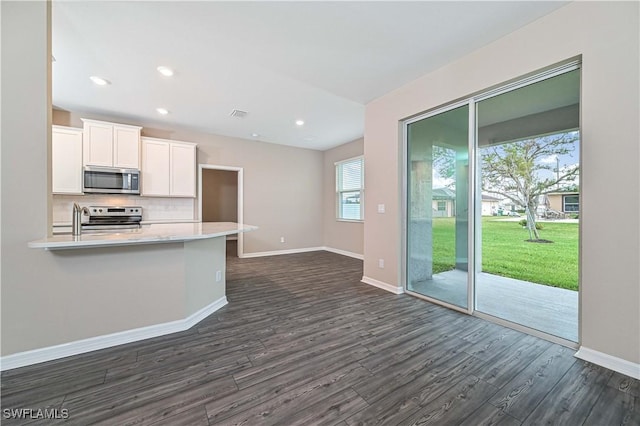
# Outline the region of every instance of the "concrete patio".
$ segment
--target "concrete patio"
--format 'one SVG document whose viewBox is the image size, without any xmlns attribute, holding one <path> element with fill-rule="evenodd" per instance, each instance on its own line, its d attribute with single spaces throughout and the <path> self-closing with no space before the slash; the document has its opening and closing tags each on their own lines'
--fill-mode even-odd
<svg viewBox="0 0 640 426">
<path fill-rule="evenodd" d="M 478 273 L 476 285 L 476 306 L 475 310 L 557 336 L 574 342 L 578 342 L 578 292 L 499 276 L 486 273 Z M 433 275 L 433 280 L 417 282 L 410 286 L 409 290 L 465 308 L 467 304 L 467 271 L 452 270 Z"/>
</svg>

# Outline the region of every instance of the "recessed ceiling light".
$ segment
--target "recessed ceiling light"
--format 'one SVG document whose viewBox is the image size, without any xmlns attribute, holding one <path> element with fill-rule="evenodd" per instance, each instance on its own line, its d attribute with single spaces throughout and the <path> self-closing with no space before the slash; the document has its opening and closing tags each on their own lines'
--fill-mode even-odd
<svg viewBox="0 0 640 426">
<path fill-rule="evenodd" d="M 257 133 L 252 133 L 251 136 L 255 138 L 259 137 L 260 135 Z"/>
<path fill-rule="evenodd" d="M 100 85 L 102 86 L 111 84 L 109 81 L 103 78 L 96 76 L 91 76 L 90 78 L 96 85 Z"/>
<path fill-rule="evenodd" d="M 174 75 L 174 71 L 170 68 L 165 66 L 158 66 L 157 69 L 158 72 L 167 77 L 170 77 Z"/>
<path fill-rule="evenodd" d="M 302 120 L 298 120 L 294 123 L 298 126 L 300 126 L 304 125 L 304 121 Z"/>
<path fill-rule="evenodd" d="M 170 112 L 166 109 L 164 108 L 156 108 L 156 110 L 159 114 L 164 115 L 166 115 Z"/>
</svg>

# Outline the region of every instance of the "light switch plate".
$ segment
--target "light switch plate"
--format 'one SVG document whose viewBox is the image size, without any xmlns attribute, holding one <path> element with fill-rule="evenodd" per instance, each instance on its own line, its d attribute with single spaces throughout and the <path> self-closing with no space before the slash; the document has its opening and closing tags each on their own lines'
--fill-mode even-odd
<svg viewBox="0 0 640 426">
<path fill-rule="evenodd" d="M 377 212 L 380 213 L 385 213 L 385 204 L 378 204 L 377 207 Z"/>
</svg>

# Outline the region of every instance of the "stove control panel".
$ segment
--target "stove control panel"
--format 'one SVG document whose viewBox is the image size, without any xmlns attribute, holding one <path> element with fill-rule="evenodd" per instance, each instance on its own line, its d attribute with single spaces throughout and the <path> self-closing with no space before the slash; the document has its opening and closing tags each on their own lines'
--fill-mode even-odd
<svg viewBox="0 0 640 426">
<path fill-rule="evenodd" d="M 142 216 L 142 206 L 88 206 L 90 216 L 122 217 L 133 216 Z"/>
</svg>

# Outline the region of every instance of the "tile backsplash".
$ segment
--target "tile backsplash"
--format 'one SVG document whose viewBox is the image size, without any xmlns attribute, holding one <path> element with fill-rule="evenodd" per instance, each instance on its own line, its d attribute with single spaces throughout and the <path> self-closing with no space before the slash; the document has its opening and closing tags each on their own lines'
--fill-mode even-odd
<svg viewBox="0 0 640 426">
<path fill-rule="evenodd" d="M 134 205 L 143 207 L 143 221 L 191 221 L 195 219 L 196 199 L 192 198 L 178 198 L 144 197 L 128 195 L 93 194 L 81 195 L 57 195 L 53 194 L 53 210 L 52 212 L 54 224 L 66 224 L 71 222 L 72 209 L 74 201 L 83 206 L 103 205 L 112 206 L 126 205 L 130 206 Z"/>
</svg>

